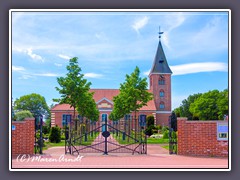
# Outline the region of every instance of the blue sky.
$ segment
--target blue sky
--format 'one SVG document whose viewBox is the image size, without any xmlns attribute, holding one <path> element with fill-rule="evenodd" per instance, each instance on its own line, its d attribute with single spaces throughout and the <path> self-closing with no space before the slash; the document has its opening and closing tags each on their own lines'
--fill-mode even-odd
<svg viewBox="0 0 240 180">
<path fill-rule="evenodd" d="M 169 65 L 173 72 L 172 77 L 172 109 L 178 107 L 183 99 L 187 98 L 190 94 L 206 92 L 210 90 L 217 89 L 222 91 L 228 87 L 228 12 L 12 12 L 12 95 L 13 99 L 18 98 L 23 95 L 33 93 L 38 93 L 44 96 L 48 104 L 52 104 L 52 99 L 60 97 L 54 87 L 58 86 L 56 78 L 66 74 L 66 68 L 69 58 L 74 57 L 78 57 L 80 67 L 88 80 L 92 83 L 91 88 L 109 88 L 118 89 L 120 84 L 125 80 L 125 75 L 131 73 L 137 65 L 140 69 L 142 77 L 148 77 L 148 73 L 151 68 L 158 44 L 158 35 L 159 25 L 164 33 L 161 38 L 166 57 Z"/>
</svg>

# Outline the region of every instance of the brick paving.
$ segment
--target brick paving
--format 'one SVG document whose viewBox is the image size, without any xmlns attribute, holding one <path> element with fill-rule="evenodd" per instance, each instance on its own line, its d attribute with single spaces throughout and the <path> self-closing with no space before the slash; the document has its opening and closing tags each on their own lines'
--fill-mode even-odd
<svg viewBox="0 0 240 180">
<path fill-rule="evenodd" d="M 41 154 L 41 159 L 35 159 L 40 157 L 38 156 L 31 156 L 31 158 L 22 158 L 12 157 L 12 169 L 19 168 L 65 168 L 63 169 L 70 168 L 228 168 L 228 158 L 220 158 L 198 157 L 194 157 L 175 155 L 169 155 L 167 150 L 160 147 L 160 145 L 148 145 L 148 155 L 137 155 L 139 154 L 132 155 L 129 153 L 109 153 L 109 155 L 104 155 L 101 153 L 84 153 L 80 155 L 84 157 L 79 157 L 67 154 L 68 155 L 64 155 L 64 147 L 55 147 L 47 149 L 42 156 Z"/>
</svg>

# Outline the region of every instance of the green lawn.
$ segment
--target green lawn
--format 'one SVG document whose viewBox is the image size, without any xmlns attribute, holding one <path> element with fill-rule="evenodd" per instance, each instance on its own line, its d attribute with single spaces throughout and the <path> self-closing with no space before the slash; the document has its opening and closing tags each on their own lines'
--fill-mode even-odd
<svg viewBox="0 0 240 180">
<path fill-rule="evenodd" d="M 45 145 L 43 148 L 43 150 L 45 150 L 51 147 L 64 146 L 65 146 L 65 140 L 61 140 L 61 142 L 57 143 L 46 142 L 44 143 Z"/>
<path fill-rule="evenodd" d="M 124 144 L 135 143 L 135 142 L 135 140 L 130 137 L 126 136 L 125 135 L 125 140 L 123 140 L 123 136 L 122 133 L 119 133 L 117 137 L 116 134 L 113 135 L 114 139 L 118 141 L 119 144 Z M 153 138 L 149 137 L 148 139 L 147 137 L 147 144 L 165 144 L 169 143 L 169 139 L 157 138 Z M 134 135 L 130 135 L 133 137 L 134 137 Z M 140 143 L 138 142 L 136 142 L 136 143 Z M 136 138 L 139 139 L 141 138 Z M 138 137 L 140 137 L 139 135 Z M 144 142 L 144 139 L 143 140 Z"/>
<path fill-rule="evenodd" d="M 169 143 L 169 139 L 157 138 L 149 138 L 151 137 L 147 138 L 147 143 L 150 144 L 164 144 Z"/>
<path fill-rule="evenodd" d="M 79 144 L 84 145 L 91 145 L 92 143 L 96 138 L 99 134 L 99 132 L 95 132 L 97 133 L 93 133 L 93 136 L 88 135 L 87 140 L 88 141 L 83 141 L 85 140 L 83 136 L 83 138 L 81 143 L 79 142 L 78 142 L 73 145 L 81 145 Z M 43 148 L 43 150 L 46 150 L 51 147 L 65 146 L 65 140 L 61 140 L 61 142 L 57 143 L 46 142 L 44 143 L 45 145 Z"/>
<path fill-rule="evenodd" d="M 163 145 L 165 146 L 160 146 L 162 147 L 168 150 L 169 150 L 169 145 Z"/>
</svg>

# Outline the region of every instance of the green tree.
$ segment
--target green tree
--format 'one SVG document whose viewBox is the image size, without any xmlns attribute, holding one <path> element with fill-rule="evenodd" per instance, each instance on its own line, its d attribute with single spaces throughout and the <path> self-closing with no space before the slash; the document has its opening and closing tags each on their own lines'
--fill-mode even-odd
<svg viewBox="0 0 240 180">
<path fill-rule="evenodd" d="M 193 115 L 190 111 L 189 108 L 190 110 L 190 106 L 193 102 L 194 103 L 195 100 L 203 94 L 199 93 L 197 94 L 189 95 L 188 98 L 183 100 L 181 106 L 175 109 L 174 108 L 174 112 L 175 112 L 177 117 L 186 117 L 189 119 L 187 120 L 191 120 L 193 119 Z"/>
<path fill-rule="evenodd" d="M 84 79 L 84 74 L 81 73 L 81 69 L 78 64 L 78 59 L 79 58 L 75 57 L 69 60 L 69 65 L 66 67 L 68 72 L 65 77 L 61 77 L 57 78 L 57 81 L 60 86 L 60 88 L 56 86 L 56 90 L 61 94 L 61 98 L 57 99 L 52 99 L 56 102 L 63 104 L 65 103 L 70 105 L 74 110 L 73 118 L 75 119 L 76 117 L 75 112 L 76 114 L 76 110 L 77 106 L 79 110 L 80 111 L 82 103 L 78 103 L 81 102 L 85 102 L 86 94 L 90 89 L 90 87 L 91 83 Z"/>
<path fill-rule="evenodd" d="M 217 101 L 217 106 L 219 111 L 218 115 L 218 119 L 224 119 L 224 115 L 228 115 L 229 113 L 229 103 L 228 98 L 229 100 L 228 95 L 228 89 L 223 90 L 225 91 L 220 92 L 219 97 Z"/>
<path fill-rule="evenodd" d="M 85 92 L 83 96 L 82 94 L 82 98 L 79 102 L 78 100 L 77 106 L 77 110 L 79 114 L 83 117 L 87 117 L 85 118 L 90 119 L 93 121 L 97 121 L 99 117 L 99 109 L 98 111 L 97 106 L 93 98 L 93 93 L 89 92 Z"/>
<path fill-rule="evenodd" d="M 48 117 L 50 113 L 49 109 L 44 97 L 38 94 L 34 93 L 31 94 L 22 96 L 18 99 L 15 100 L 14 105 L 14 109 L 17 111 L 15 112 L 20 111 L 27 110 L 31 112 L 34 117 L 40 116 L 41 115 L 45 115 L 45 117 Z"/>
<path fill-rule="evenodd" d="M 152 93 L 149 93 L 147 90 L 148 83 L 147 82 L 147 78 L 143 78 L 143 80 L 140 76 L 140 71 L 138 67 L 137 66 L 132 74 L 130 75 L 127 74 L 126 77 L 125 82 L 120 84 L 120 93 L 116 96 L 113 98 L 114 104 L 114 108 L 112 113 L 111 118 L 118 119 L 124 117 L 125 114 L 129 114 L 134 111 L 134 118 L 136 122 L 136 115 L 137 111 L 148 103 L 153 97 Z"/>
<path fill-rule="evenodd" d="M 51 126 L 51 119 L 49 118 L 45 120 L 46 126 L 50 128 Z"/>
<path fill-rule="evenodd" d="M 15 115 L 16 120 L 18 121 L 22 121 L 26 118 L 30 118 L 33 117 L 32 113 L 31 112 L 27 110 L 22 110 L 24 111 L 18 111 Z"/>
<path fill-rule="evenodd" d="M 147 127 L 151 126 L 152 124 L 154 127 L 154 116 L 153 115 L 149 115 L 148 117 L 147 115 L 146 123 Z"/>
<path fill-rule="evenodd" d="M 211 90 L 213 91 L 208 91 L 208 92 L 203 94 L 198 98 L 190 105 L 190 112 L 195 116 L 199 117 L 200 120 L 218 120 L 219 118 L 219 113 L 220 113 L 218 105 L 219 99 L 221 98 L 218 90 Z"/>
<path fill-rule="evenodd" d="M 53 127 L 51 128 L 49 138 L 50 142 L 55 143 L 59 143 L 61 140 L 61 129 L 57 126 L 55 127 Z"/>
</svg>

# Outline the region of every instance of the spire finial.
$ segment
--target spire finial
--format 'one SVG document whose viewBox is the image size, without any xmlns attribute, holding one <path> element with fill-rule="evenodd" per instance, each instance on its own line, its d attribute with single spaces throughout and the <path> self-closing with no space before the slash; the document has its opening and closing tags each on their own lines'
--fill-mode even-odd
<svg viewBox="0 0 240 180">
<path fill-rule="evenodd" d="M 159 34 L 158 32 L 159 36 L 159 41 L 161 37 L 162 36 L 160 35 L 164 33 L 160 31 L 160 25 L 159 27 Z"/>
</svg>

